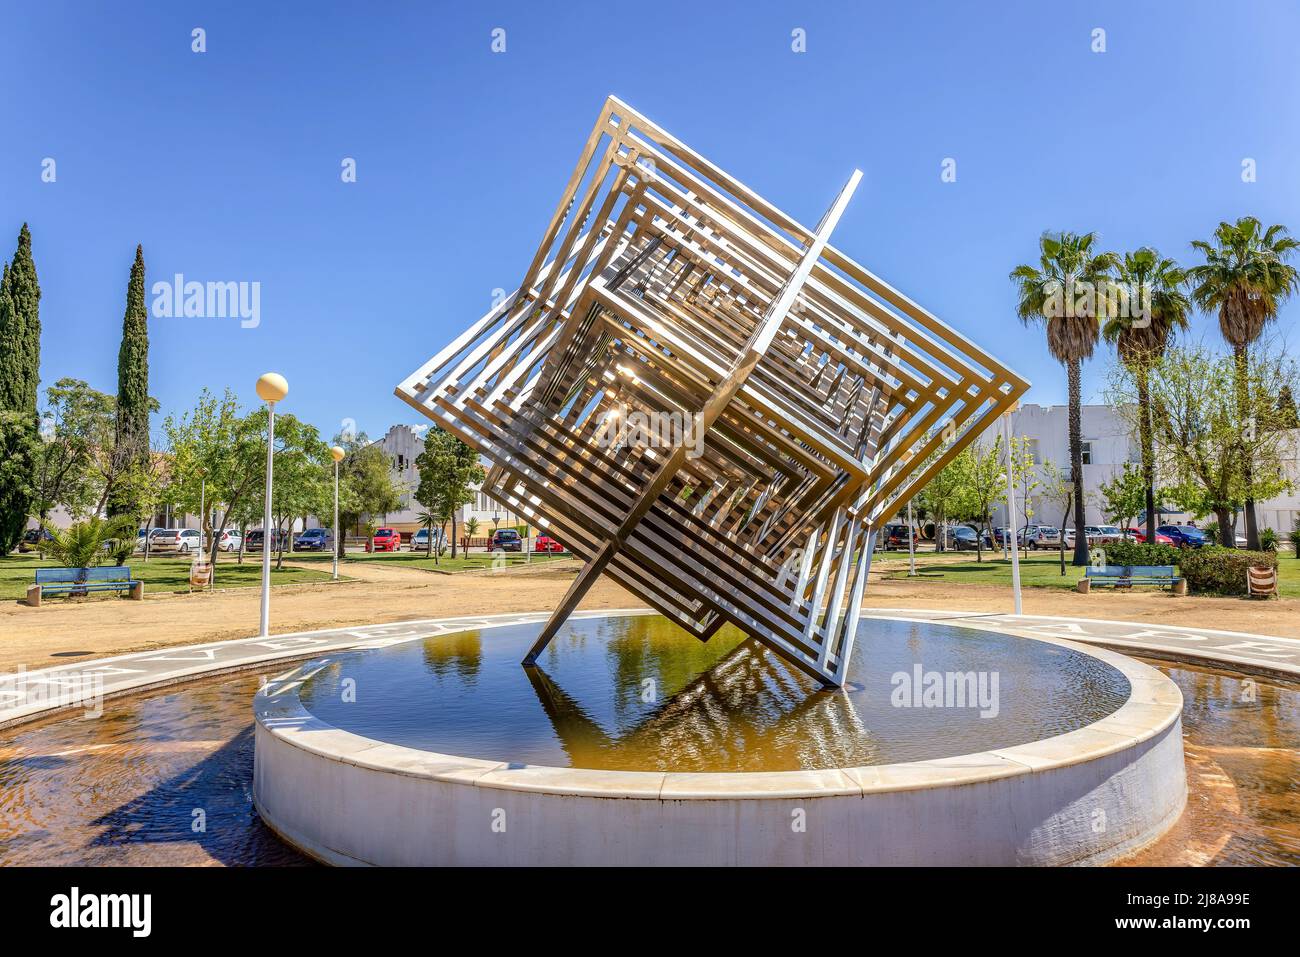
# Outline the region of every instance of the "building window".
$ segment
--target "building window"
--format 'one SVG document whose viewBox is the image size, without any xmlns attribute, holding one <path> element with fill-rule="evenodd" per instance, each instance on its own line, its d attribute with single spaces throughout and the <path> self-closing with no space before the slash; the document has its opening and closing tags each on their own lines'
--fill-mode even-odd
<svg viewBox="0 0 1300 957">
<path fill-rule="evenodd" d="M 1082 441 L 1081 445 L 1082 451 L 1082 464 L 1087 465 L 1092 464 L 1092 450 L 1091 441 Z"/>
</svg>

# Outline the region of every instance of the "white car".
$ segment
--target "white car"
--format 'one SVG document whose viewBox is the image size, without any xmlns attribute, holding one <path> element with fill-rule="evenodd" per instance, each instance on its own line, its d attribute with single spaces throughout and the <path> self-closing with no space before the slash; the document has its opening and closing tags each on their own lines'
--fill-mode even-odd
<svg viewBox="0 0 1300 957">
<path fill-rule="evenodd" d="M 201 553 L 203 549 L 203 535 L 198 529 L 155 529 L 150 539 L 150 549 L 158 551 L 174 551 L 182 555 L 187 555 L 193 553 Z"/>
<path fill-rule="evenodd" d="M 218 549 L 222 551 L 231 552 L 237 551 L 241 548 L 242 540 L 239 530 L 234 529 L 222 531 L 218 543 Z"/>
</svg>

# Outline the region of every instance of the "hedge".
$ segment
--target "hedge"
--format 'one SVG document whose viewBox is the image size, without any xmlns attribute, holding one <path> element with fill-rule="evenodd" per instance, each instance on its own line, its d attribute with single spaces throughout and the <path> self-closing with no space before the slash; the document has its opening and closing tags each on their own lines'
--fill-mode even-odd
<svg viewBox="0 0 1300 957">
<path fill-rule="evenodd" d="M 1179 556 L 1179 567 L 1191 590 L 1195 592 L 1225 595 L 1245 595 L 1247 591 L 1247 568 L 1252 567 L 1265 567 L 1277 569 L 1277 553 L 1223 548 L 1216 546 L 1206 546 L 1199 549 L 1184 549 Z"/>
<path fill-rule="evenodd" d="M 1123 541 L 1093 548 L 1094 552 L 1104 552 L 1105 564 L 1124 566 L 1160 566 L 1179 565 L 1184 551 L 1169 544 L 1152 544 Z"/>
</svg>

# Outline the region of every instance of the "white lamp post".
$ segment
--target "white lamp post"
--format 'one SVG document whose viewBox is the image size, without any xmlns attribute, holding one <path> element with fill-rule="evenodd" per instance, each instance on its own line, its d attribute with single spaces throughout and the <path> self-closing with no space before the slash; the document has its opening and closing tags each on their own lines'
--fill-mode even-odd
<svg viewBox="0 0 1300 957">
<path fill-rule="evenodd" d="M 1011 551 L 1012 563 L 1012 578 L 1014 601 L 1014 610 L 1016 615 L 1022 614 L 1022 608 L 1018 540 L 1018 519 L 1016 513 L 1015 491 L 1010 424 L 1010 415 L 1014 407 L 1003 414 L 1003 427 L 1007 458 L 1006 476 L 1007 480 L 1008 510 L 1008 524 L 1007 537 L 1015 536 L 1017 541 L 1012 543 Z"/>
<path fill-rule="evenodd" d="M 267 451 L 263 530 L 262 586 L 260 618 L 260 636 L 265 637 L 269 636 L 270 564 L 271 542 L 274 423 L 275 405 L 287 395 L 288 385 L 284 377 L 276 373 L 265 373 L 256 382 L 256 394 L 267 403 L 268 415 Z"/>
<path fill-rule="evenodd" d="M 333 526 L 333 551 L 332 580 L 338 580 L 338 558 L 340 546 L 338 508 L 339 478 L 339 464 L 346 454 L 344 449 L 338 446 L 333 446 L 330 451 L 334 464 L 334 503 Z"/>
</svg>

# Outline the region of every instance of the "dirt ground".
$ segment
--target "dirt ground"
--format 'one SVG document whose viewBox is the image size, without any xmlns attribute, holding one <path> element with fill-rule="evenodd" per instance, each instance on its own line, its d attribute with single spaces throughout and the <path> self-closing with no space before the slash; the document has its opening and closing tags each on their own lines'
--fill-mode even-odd
<svg viewBox="0 0 1300 957">
<path fill-rule="evenodd" d="M 79 660 L 177 645 L 242 638 L 256 634 L 259 614 L 259 589 L 242 588 L 208 594 L 162 595 L 138 603 L 112 597 L 52 601 L 37 609 L 15 602 L 0 605 L 0 670 L 47 667 Z M 407 568 L 386 567 L 378 561 L 348 563 L 343 570 L 356 581 L 278 586 L 272 592 L 272 633 L 279 633 L 461 615 L 547 610 L 557 604 L 580 566 L 576 559 L 498 572 L 473 572 L 448 575 Z M 1163 592 L 1080 594 L 1032 587 L 1023 591 L 1024 613 L 1138 621 L 1159 625 L 1183 625 L 1300 638 L 1300 600 L 1255 601 L 1225 598 L 1175 598 Z M 1006 587 L 926 581 L 872 581 L 864 603 L 867 607 L 930 608 L 1008 613 L 1012 610 L 1012 596 Z M 579 607 L 585 609 L 635 607 L 642 603 L 608 579 L 601 579 Z"/>
</svg>

